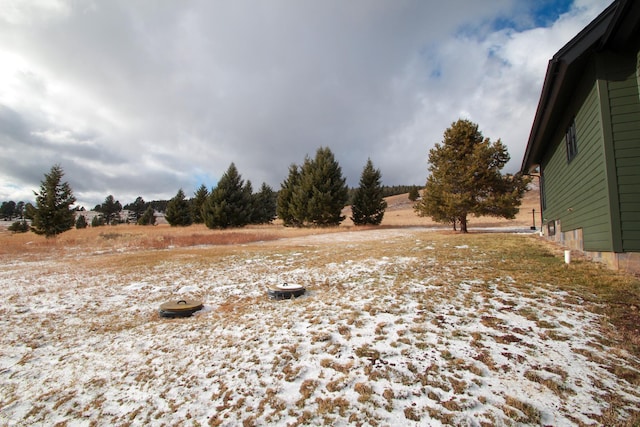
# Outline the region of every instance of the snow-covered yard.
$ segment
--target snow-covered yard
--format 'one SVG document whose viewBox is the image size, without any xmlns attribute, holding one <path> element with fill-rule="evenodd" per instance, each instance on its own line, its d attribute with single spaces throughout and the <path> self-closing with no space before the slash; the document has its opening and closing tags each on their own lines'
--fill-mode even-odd
<svg viewBox="0 0 640 427">
<path fill-rule="evenodd" d="M 413 229 L 393 229 L 311 236 L 236 246 L 216 246 L 149 251 L 119 251 L 6 262 L 0 269 L 0 425 L 297 425 L 301 424 L 356 425 L 599 425 L 603 419 L 624 421 L 640 407 L 640 389 L 626 377 L 637 378 L 640 361 L 602 337 L 605 319 L 593 312 L 581 297 L 553 285 L 510 277 L 473 237 L 449 236 Z M 187 297 L 203 300 L 206 308 L 188 319 L 161 319 L 156 312 L 162 302 Z M 274 301 L 267 298 L 264 286 L 283 282 L 304 284 L 309 292 L 296 300 Z M 526 244 L 527 236 L 495 235 L 497 239 L 520 239 Z"/>
</svg>

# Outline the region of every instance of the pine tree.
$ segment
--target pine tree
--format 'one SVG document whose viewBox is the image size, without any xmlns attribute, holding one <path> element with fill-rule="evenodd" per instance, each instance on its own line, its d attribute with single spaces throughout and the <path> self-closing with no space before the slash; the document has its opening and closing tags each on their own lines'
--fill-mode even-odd
<svg viewBox="0 0 640 427">
<path fill-rule="evenodd" d="M 155 215 L 154 209 L 150 206 L 149 206 L 142 215 L 138 221 L 139 226 L 140 225 L 155 225 L 156 220 Z"/>
<path fill-rule="evenodd" d="M 254 215 L 255 215 L 254 210 L 254 200 L 253 187 L 251 181 L 248 179 L 243 187 L 244 196 L 248 202 L 248 212 L 249 216 L 247 220 L 246 224 L 250 224 L 253 223 Z"/>
<path fill-rule="evenodd" d="M 76 229 L 82 229 L 87 228 L 88 224 L 84 215 L 78 215 L 77 220 L 76 218 L 75 225 Z"/>
<path fill-rule="evenodd" d="M 25 210 L 26 206 L 25 202 L 21 201 L 16 204 L 16 210 L 15 212 L 19 219 L 24 219 L 25 217 Z"/>
<path fill-rule="evenodd" d="M 275 219 L 276 213 L 276 200 L 277 196 L 270 186 L 263 182 L 260 191 L 252 196 L 253 213 L 251 223 L 256 224 L 265 224 L 270 223 Z"/>
<path fill-rule="evenodd" d="M 8 202 L 2 202 L 2 204 L 0 207 L 0 217 L 1 217 L 6 221 L 10 221 L 12 220 L 14 216 L 19 216 L 19 215 L 16 211 L 16 204 L 13 200 Z"/>
<path fill-rule="evenodd" d="M 430 216 L 434 221 L 451 223 L 455 229 L 458 222 L 462 232 L 467 233 L 468 215 L 472 214 L 476 216 L 488 215 L 510 219 L 515 216 L 529 180 L 521 175 L 502 175 L 500 171 L 510 159 L 506 146 L 499 140 L 493 143 L 478 130 L 478 125 L 466 120 L 460 119 L 444 132 L 443 144 L 437 144 L 429 151 L 430 174 L 427 180 L 422 200 L 414 207 L 420 216 Z"/>
<path fill-rule="evenodd" d="M 204 221 L 208 228 L 217 228 L 242 227 L 250 223 L 252 210 L 251 206 L 250 183 L 245 187 L 242 178 L 233 162 L 219 181 L 217 187 L 212 191 L 203 207 L 202 212 Z"/>
<path fill-rule="evenodd" d="M 28 229 L 30 228 L 28 223 L 24 218 L 23 220 L 14 222 L 6 229 L 9 231 L 15 233 L 25 233 L 30 230 Z"/>
<path fill-rule="evenodd" d="M 96 210 L 102 214 L 107 225 L 113 225 L 117 224 L 120 220 L 120 213 L 122 210 L 122 206 L 120 202 L 115 199 L 113 195 L 110 195 L 106 197 L 104 202 Z"/>
<path fill-rule="evenodd" d="M 144 213 L 147 207 L 147 205 L 141 196 L 138 196 L 134 202 L 124 207 L 132 212 L 133 219 L 136 224 Z"/>
<path fill-rule="evenodd" d="M 191 210 L 190 206 L 182 189 L 179 190 L 175 197 L 168 202 L 165 214 L 165 218 L 171 226 L 188 226 L 192 224 Z"/>
<path fill-rule="evenodd" d="M 286 225 L 301 226 L 305 225 L 322 226 L 332 226 L 339 225 L 344 218 L 341 213 L 348 199 L 348 189 L 340 167 L 330 149 L 324 147 L 317 150 L 316 156 L 313 160 L 307 156 L 301 167 L 291 165 L 288 179 L 283 183 L 278 200 L 277 213 Z"/>
<path fill-rule="evenodd" d="M 98 227 L 103 226 L 105 225 L 104 218 L 100 215 L 96 216 L 94 216 L 91 222 L 91 227 Z"/>
<path fill-rule="evenodd" d="M 72 228 L 74 224 L 74 214 L 70 207 L 76 201 L 71 188 L 67 182 L 61 183 L 64 173 L 62 169 L 59 165 L 54 165 L 41 183 L 40 193 L 34 192 L 36 199 L 36 204 L 33 216 L 32 230 L 37 234 L 44 234 L 47 238 L 54 237 L 59 234 Z"/>
<path fill-rule="evenodd" d="M 281 184 L 281 188 L 278 194 L 276 205 L 276 214 L 283 222 L 284 226 L 299 226 L 303 224 L 298 222 L 294 216 L 292 211 L 293 195 L 295 190 L 299 184 L 300 178 L 300 172 L 297 165 L 293 164 L 289 168 L 289 173 L 287 179 Z"/>
<path fill-rule="evenodd" d="M 309 211 L 311 207 L 310 205 L 310 201 L 313 191 L 313 178 L 314 162 L 310 157 L 306 156 L 304 162 L 300 167 L 300 174 L 297 182 L 293 189 L 289 206 L 289 211 L 294 220 L 293 223 L 302 226 L 309 223 L 310 216 Z"/>
<path fill-rule="evenodd" d="M 36 211 L 37 211 L 35 207 L 32 203 L 26 203 L 24 209 L 24 218 L 27 219 L 33 220 L 35 217 Z"/>
<path fill-rule="evenodd" d="M 310 171 L 307 171 L 307 176 L 303 171 L 303 181 L 311 179 L 310 197 L 308 201 L 307 214 L 306 220 L 312 224 L 318 226 L 337 226 L 346 218 L 340 214 L 348 201 L 348 189 L 345 178 L 343 178 L 341 168 L 335 159 L 333 154 L 329 148 L 318 149 Z"/>
<path fill-rule="evenodd" d="M 381 183 L 381 175 L 380 171 L 374 168 L 372 161 L 368 159 L 367 163 L 362 172 L 358 188 L 355 193 L 352 208 L 352 216 L 351 218 L 355 225 L 379 225 L 382 221 L 387 204 L 383 197 L 383 189 Z"/>
<path fill-rule="evenodd" d="M 197 224 L 201 224 L 205 222 L 202 215 L 202 208 L 206 201 L 209 194 L 208 190 L 203 183 L 195 193 L 191 203 L 192 214 L 193 222 Z"/>
<path fill-rule="evenodd" d="M 408 199 L 413 202 L 417 200 L 420 196 L 419 189 L 417 186 L 412 186 L 408 194 Z"/>
</svg>

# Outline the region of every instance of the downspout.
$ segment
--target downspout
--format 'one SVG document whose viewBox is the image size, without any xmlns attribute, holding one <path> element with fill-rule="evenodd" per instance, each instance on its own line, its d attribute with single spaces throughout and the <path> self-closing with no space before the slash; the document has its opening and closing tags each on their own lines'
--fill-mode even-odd
<svg viewBox="0 0 640 427">
<path fill-rule="evenodd" d="M 544 235 L 543 234 L 544 226 L 543 228 L 544 223 L 543 212 L 543 204 L 542 202 L 543 198 L 542 177 L 542 172 L 533 172 L 537 168 L 532 168 L 535 169 L 525 175 L 534 178 L 538 178 L 539 205 L 540 227 L 540 236 Z M 539 170 L 540 165 L 536 165 Z"/>
</svg>

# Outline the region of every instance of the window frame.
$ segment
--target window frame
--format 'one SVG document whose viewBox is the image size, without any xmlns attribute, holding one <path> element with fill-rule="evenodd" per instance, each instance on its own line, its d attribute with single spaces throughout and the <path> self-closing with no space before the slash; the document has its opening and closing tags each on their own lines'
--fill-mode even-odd
<svg viewBox="0 0 640 427">
<path fill-rule="evenodd" d="M 571 122 L 566 131 L 565 136 L 567 163 L 571 163 L 573 159 L 577 156 L 578 152 L 577 136 L 575 116 Z"/>
</svg>

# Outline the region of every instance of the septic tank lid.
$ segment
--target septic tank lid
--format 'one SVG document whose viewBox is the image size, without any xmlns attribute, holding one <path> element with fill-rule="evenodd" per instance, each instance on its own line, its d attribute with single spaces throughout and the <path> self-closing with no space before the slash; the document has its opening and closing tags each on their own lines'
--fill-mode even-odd
<svg viewBox="0 0 640 427">
<path fill-rule="evenodd" d="M 163 317 L 187 317 L 199 310 L 203 308 L 202 302 L 193 300 L 189 300 L 181 299 L 182 300 L 172 301 L 166 302 L 160 305 L 159 314 Z"/>
</svg>

